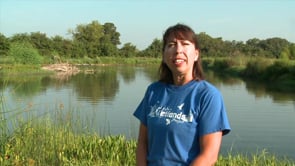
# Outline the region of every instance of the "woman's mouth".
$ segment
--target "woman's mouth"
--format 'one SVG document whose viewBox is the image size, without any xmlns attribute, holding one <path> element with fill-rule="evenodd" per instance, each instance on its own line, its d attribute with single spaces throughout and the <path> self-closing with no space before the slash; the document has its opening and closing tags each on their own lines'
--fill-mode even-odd
<svg viewBox="0 0 295 166">
<path fill-rule="evenodd" d="M 174 59 L 174 64 L 179 65 L 183 63 L 185 61 L 182 59 L 176 59 L 175 61 Z"/>
</svg>

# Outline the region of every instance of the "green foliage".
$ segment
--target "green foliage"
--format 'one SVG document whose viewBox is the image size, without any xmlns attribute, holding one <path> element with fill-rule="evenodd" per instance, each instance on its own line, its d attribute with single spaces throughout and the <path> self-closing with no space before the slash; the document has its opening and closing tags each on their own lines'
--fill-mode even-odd
<svg viewBox="0 0 295 166">
<path fill-rule="evenodd" d="M 112 44 L 107 42 L 105 43 L 100 44 L 100 46 L 98 47 L 100 51 L 100 54 L 98 55 L 103 56 L 114 56 L 114 57 L 118 56 L 118 49 Z"/>
<path fill-rule="evenodd" d="M 119 55 L 122 57 L 126 57 L 126 58 L 130 57 L 134 57 L 136 56 L 138 51 L 137 52 L 136 46 L 135 46 L 130 43 L 126 43 L 119 51 Z"/>
<path fill-rule="evenodd" d="M 266 69 L 265 74 L 264 72 L 265 77 L 272 81 L 275 80 L 280 80 L 280 78 L 282 78 L 286 75 L 287 75 L 291 74 L 289 72 L 289 68 L 291 68 L 289 61 L 285 60 L 279 60 L 281 61 L 276 61 Z"/>
<path fill-rule="evenodd" d="M 157 58 L 162 57 L 162 41 L 158 39 L 154 39 L 151 45 L 149 46 L 139 54 L 139 56 L 144 57 L 152 57 Z"/>
<path fill-rule="evenodd" d="M 250 60 L 247 64 L 245 69 L 242 74 L 247 77 L 261 80 L 266 79 L 264 76 L 265 73 L 267 69 L 272 63 L 272 61 L 264 58 L 257 58 Z"/>
<path fill-rule="evenodd" d="M 112 23 L 105 23 L 103 26 L 103 30 L 104 36 L 107 40 L 108 41 L 115 46 L 121 44 L 119 37 L 120 37 L 120 33 L 116 31 L 116 26 Z"/>
<path fill-rule="evenodd" d="M 66 58 L 70 58 L 72 54 L 72 50 L 74 49 L 73 42 L 71 40 L 62 38 L 62 37 L 57 35 L 52 38 L 52 49 L 54 50 L 55 54 L 52 54 L 52 56 L 59 56 L 61 60 L 63 58 L 61 57 Z"/>
<path fill-rule="evenodd" d="M 6 56 L 8 53 L 10 45 L 8 38 L 7 38 L 2 34 L 0 32 L 0 57 L 2 56 Z"/>
<path fill-rule="evenodd" d="M 9 37 L 10 41 L 11 42 L 13 43 L 18 42 L 30 42 L 30 38 L 31 38 L 29 34 L 27 33 L 17 33 L 19 34 L 14 34 L 10 39 Z"/>
<path fill-rule="evenodd" d="M 288 60 L 289 58 L 290 52 L 288 48 L 286 46 L 280 54 L 279 58 L 284 60 Z"/>
<path fill-rule="evenodd" d="M 295 60 L 288 60 L 263 58 L 259 57 L 256 58 L 244 56 L 239 56 L 234 58 L 229 57 L 225 58 L 215 58 L 209 57 L 203 58 L 203 65 L 205 69 L 212 69 L 216 72 L 226 75 L 237 76 L 242 77 L 246 79 L 252 79 L 258 81 L 263 81 L 272 82 L 271 87 L 281 91 L 294 91 L 295 83 Z"/>
<path fill-rule="evenodd" d="M 2 147 L 0 155 L 0 165 L 119 165 L 135 165 L 135 154 L 136 142 L 132 140 L 128 140 L 123 136 L 120 135 L 116 136 L 112 136 L 100 137 L 95 134 L 88 134 L 86 133 L 76 134 L 73 130 L 70 123 L 64 119 L 62 123 L 54 124 L 49 118 L 43 118 L 39 119 L 30 119 L 30 121 L 18 120 L 19 127 L 14 129 L 13 135 L 7 139 L 0 138 Z"/>
<path fill-rule="evenodd" d="M 246 64 L 249 58 L 244 56 L 238 56 L 234 58 L 228 57 L 210 58 L 207 57 L 203 59 L 203 66 L 206 68 L 215 69 L 213 70 L 223 71 L 234 68 L 241 68 L 245 67 Z"/>
<path fill-rule="evenodd" d="M 291 59 L 295 60 L 295 44 L 292 43 L 289 47 L 289 59 Z"/>
<path fill-rule="evenodd" d="M 76 134 L 67 123 L 63 125 L 57 126 L 48 119 L 41 118 L 34 121 L 24 122 L 26 121 L 19 121 L 20 127 L 16 129 L 8 139 L 4 139 L 1 137 L 0 165 L 95 165 L 99 166 L 108 165 L 116 166 L 127 165 L 135 165 L 135 153 L 137 142 L 134 140 L 127 140 L 123 135 L 101 137 L 96 134 L 90 134 L 84 133 Z M 216 164 L 218 166 L 234 166 L 238 165 L 249 166 L 275 166 L 295 165 L 294 161 L 287 158 L 279 158 L 274 155 L 270 154 L 265 150 L 263 150 L 249 156 L 241 153 L 236 155 L 230 154 L 220 156 Z"/>
<path fill-rule="evenodd" d="M 75 30 L 71 30 L 70 32 L 73 36 L 73 48 L 72 57 L 73 57 L 77 58 L 86 56 L 92 58 L 94 58 L 100 56 L 117 56 L 118 54 L 118 50 L 116 46 L 121 43 L 119 39 L 120 33 L 117 32 L 116 29 L 115 25 L 112 23 L 106 23 L 102 25 L 97 21 L 93 21 L 89 24 L 84 24 L 86 25 L 81 24 L 77 26 Z"/>
<path fill-rule="evenodd" d="M 294 161 L 286 159 L 287 158 L 280 159 L 276 157 L 276 156 L 269 153 L 265 149 L 261 151 L 260 151 L 255 154 L 251 154 L 247 155 L 239 154 L 234 155 L 229 153 L 229 154 L 225 156 L 223 155 L 220 156 L 217 163 L 216 162 L 216 166 L 293 166 L 295 165 Z"/>
<path fill-rule="evenodd" d="M 39 54 L 37 49 L 36 49 L 30 44 L 26 42 L 21 42 L 23 43 L 15 42 L 17 43 L 12 43 L 11 47 L 9 51 L 9 55 L 13 57 L 14 57 L 15 63 L 22 64 L 41 64 L 43 59 L 41 55 Z"/>
<path fill-rule="evenodd" d="M 53 51 L 52 48 L 52 40 L 47 37 L 45 33 L 36 32 L 32 32 L 30 35 L 30 42 L 33 46 L 33 47 L 37 49 L 39 53 L 43 56 L 50 56 L 52 51 Z"/>
<path fill-rule="evenodd" d="M 286 39 L 282 39 L 277 37 L 275 38 L 271 38 L 264 40 L 263 40 L 259 42 L 259 45 L 263 50 L 267 50 L 271 53 L 270 54 L 265 56 L 273 58 L 278 58 L 280 54 L 286 46 L 287 48 L 289 44 L 289 43 Z"/>
</svg>

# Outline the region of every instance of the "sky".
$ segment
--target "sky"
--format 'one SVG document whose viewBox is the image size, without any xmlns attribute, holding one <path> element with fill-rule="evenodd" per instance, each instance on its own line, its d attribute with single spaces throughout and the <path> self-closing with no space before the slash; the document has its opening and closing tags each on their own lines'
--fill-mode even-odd
<svg viewBox="0 0 295 166">
<path fill-rule="evenodd" d="M 154 39 L 161 39 L 164 32 L 168 27 L 178 23 L 182 23 L 188 25 L 197 33 L 204 32 L 214 38 L 220 37 L 224 40 L 233 41 L 246 41 L 250 39 L 257 38 L 261 40 L 274 37 L 284 38 L 290 42 L 295 43 L 295 0 L 0 0 L 0 33 L 8 37 L 18 33 L 25 33 L 38 32 L 45 33 L 49 38 L 58 35 L 68 38 L 72 37 L 68 32 L 69 28 L 73 30 L 80 24 L 88 24 L 93 21 L 97 21 L 101 24 L 109 22 L 113 23 L 120 34 L 120 40 L 122 44 L 131 43 L 140 49 L 144 49 L 150 45 Z"/>
</svg>

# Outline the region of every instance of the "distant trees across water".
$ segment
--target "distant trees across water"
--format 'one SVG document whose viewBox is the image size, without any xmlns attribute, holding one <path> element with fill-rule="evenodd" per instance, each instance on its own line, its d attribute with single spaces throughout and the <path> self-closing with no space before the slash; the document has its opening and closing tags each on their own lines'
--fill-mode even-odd
<svg viewBox="0 0 295 166">
<path fill-rule="evenodd" d="M 37 32 L 15 34 L 11 37 L 7 37 L 0 33 L 0 57 L 9 57 L 17 59 L 18 64 L 28 62 L 27 58 L 34 63 L 42 63 L 58 61 L 62 59 L 81 58 L 116 57 L 161 57 L 162 40 L 155 38 L 147 48 L 140 50 L 132 43 L 125 43 L 121 45 L 120 38 L 120 34 L 114 24 L 109 22 L 104 24 L 99 23 L 96 19 L 88 24 L 80 24 L 76 26 L 76 28 L 68 31 L 71 36 L 70 40 L 58 35 L 49 38 L 45 33 Z M 221 37 L 217 38 L 213 38 L 204 32 L 198 34 L 202 56 L 207 57 L 225 57 L 248 56 L 295 60 L 295 44 L 290 42 L 285 39 L 277 37 L 261 40 L 256 38 L 250 39 L 245 42 L 239 41 L 224 41 Z"/>
</svg>

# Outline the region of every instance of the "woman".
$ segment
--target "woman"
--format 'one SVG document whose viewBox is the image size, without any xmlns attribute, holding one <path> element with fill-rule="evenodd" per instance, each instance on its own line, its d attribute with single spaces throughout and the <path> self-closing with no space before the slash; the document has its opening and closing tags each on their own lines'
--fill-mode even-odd
<svg viewBox="0 0 295 166">
<path fill-rule="evenodd" d="M 227 134 L 230 130 L 230 126 L 228 121 L 222 96 L 218 90 L 204 79 L 201 63 L 200 53 L 196 35 L 190 27 L 182 24 L 176 24 L 166 30 L 163 36 L 162 62 L 159 70 L 160 76 L 160 80 L 151 84 L 147 89 L 144 97 L 134 113 L 134 116 L 140 120 L 138 143 L 136 154 L 136 164 L 142 166 L 147 165 L 151 166 L 168 165 L 192 165 L 196 166 L 209 165 L 213 165 L 217 160 L 222 139 L 222 135 Z"/>
</svg>

